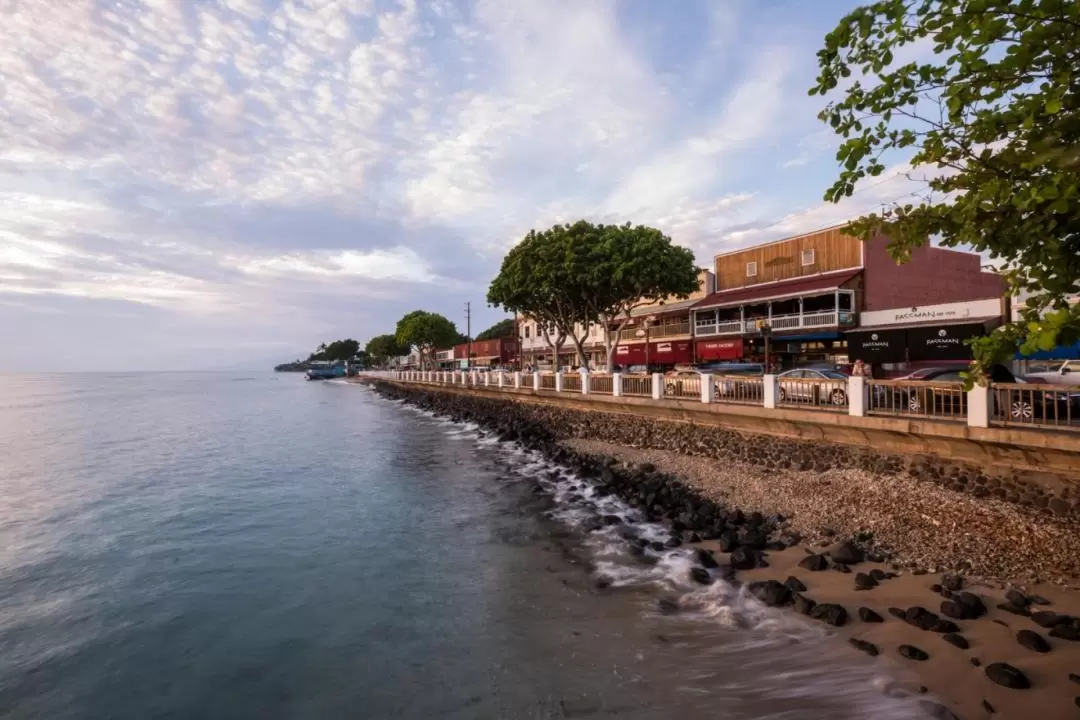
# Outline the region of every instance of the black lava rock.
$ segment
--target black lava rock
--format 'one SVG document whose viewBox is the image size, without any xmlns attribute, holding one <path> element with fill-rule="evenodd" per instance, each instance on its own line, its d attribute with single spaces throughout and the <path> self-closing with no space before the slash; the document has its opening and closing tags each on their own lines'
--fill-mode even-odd
<svg viewBox="0 0 1080 720">
<path fill-rule="evenodd" d="M 940 608 L 941 614 L 953 619 L 962 620 L 980 618 L 986 611 L 985 606 L 977 596 L 967 592 L 961 592 L 955 594 L 952 600 L 943 601 Z"/>
<path fill-rule="evenodd" d="M 862 550 L 857 547 L 850 541 L 843 541 L 833 548 L 828 554 L 834 562 L 844 565 L 854 565 L 863 562 L 865 556 Z"/>
<path fill-rule="evenodd" d="M 771 607 L 778 607 L 786 605 L 791 602 L 792 598 L 791 590 L 785 585 L 775 580 L 768 580 L 750 583 L 748 588 L 749 592 L 762 602 Z"/>
<path fill-rule="evenodd" d="M 906 610 L 904 619 L 908 623 L 922 630 L 932 630 L 937 624 L 939 619 L 937 615 L 919 606 L 914 606 Z"/>
<path fill-rule="evenodd" d="M 610 514 L 602 516 L 602 520 L 605 525 L 617 525 L 623 522 L 622 518 L 616 515 Z"/>
<path fill-rule="evenodd" d="M 925 699 L 919 701 L 919 707 L 925 715 L 934 720 L 958 720 L 957 716 L 950 710 L 946 707 L 937 703 Z"/>
<path fill-rule="evenodd" d="M 747 530 L 743 535 L 740 541 L 741 545 L 753 550 L 764 550 L 768 539 L 765 534 L 760 530 L 755 528 Z"/>
<path fill-rule="evenodd" d="M 1006 594 L 1006 598 L 1008 602 L 1015 606 L 1026 607 L 1031 604 L 1031 600 L 1021 592 L 1015 589 L 1009 589 Z"/>
<path fill-rule="evenodd" d="M 867 641 L 853 638 L 848 641 L 855 647 L 855 648 L 870 655 L 875 657 L 879 655 L 879 650 L 877 646 Z"/>
<path fill-rule="evenodd" d="M 724 553 L 729 553 L 734 551 L 738 546 L 737 534 L 733 531 L 727 530 L 720 534 L 719 538 L 717 540 L 719 550 Z"/>
<path fill-rule="evenodd" d="M 943 575 L 941 583 L 944 588 L 953 592 L 957 592 L 963 589 L 964 585 L 963 577 L 956 575 Z"/>
<path fill-rule="evenodd" d="M 940 593 L 943 589 L 942 585 L 938 584 L 935 583 L 930 586 L 931 591 L 936 593 Z"/>
<path fill-rule="evenodd" d="M 1051 649 L 1049 644 L 1039 633 L 1029 630 L 1022 630 L 1017 633 L 1016 640 L 1022 646 L 1035 652 L 1042 653 L 1048 653 Z"/>
<path fill-rule="evenodd" d="M 1080 675 L 1073 673 L 1069 673 L 1068 677 L 1071 682 L 1078 684 L 1080 684 Z"/>
<path fill-rule="evenodd" d="M 876 581 L 881 582 L 885 580 L 890 579 L 890 574 L 880 569 L 875 568 L 870 571 L 869 575 Z"/>
<path fill-rule="evenodd" d="M 805 569 L 815 572 L 823 571 L 828 569 L 828 559 L 823 555 L 818 555 L 810 555 L 800 561 L 799 566 Z"/>
<path fill-rule="evenodd" d="M 1030 688 L 1030 682 L 1026 676 L 1018 669 L 1006 663 L 993 663 L 985 667 L 985 672 L 988 678 L 993 682 L 1004 687 L 1012 689 L 1026 689 Z"/>
<path fill-rule="evenodd" d="M 748 548 L 740 547 L 730 554 L 730 559 L 731 565 L 738 570 L 747 570 L 752 569 L 758 566 L 758 555 Z"/>
<path fill-rule="evenodd" d="M 1069 620 L 1068 616 L 1064 616 L 1052 611 L 1040 611 L 1031 614 L 1031 618 L 1034 623 L 1044 628 L 1052 628 L 1058 624 L 1067 623 Z"/>
<path fill-rule="evenodd" d="M 790 575 L 784 583 L 792 592 L 804 592 L 808 589 L 803 582 L 796 577 Z"/>
<path fill-rule="evenodd" d="M 906 621 L 906 611 L 899 608 L 892 607 L 888 608 L 889 615 L 890 614 L 899 619 Z"/>
<path fill-rule="evenodd" d="M 944 634 L 957 632 L 961 629 L 955 623 L 949 620 L 939 618 L 931 631 Z"/>
<path fill-rule="evenodd" d="M 996 608 L 1012 614 L 1020 616 L 1026 616 L 1030 614 L 1028 607 L 1024 605 L 1019 605 L 1010 602 L 1006 603 L 999 603 Z"/>
<path fill-rule="evenodd" d="M 867 607 L 859 607 L 857 613 L 861 620 L 868 623 L 880 623 L 884 622 L 883 618 L 873 610 Z"/>
<path fill-rule="evenodd" d="M 878 586 L 878 581 L 868 574 L 859 572 L 855 576 L 855 586 L 856 590 L 869 590 Z"/>
<path fill-rule="evenodd" d="M 942 639 L 960 649 L 965 650 L 969 649 L 970 646 L 968 641 L 963 636 L 956 633 L 947 633 L 942 636 Z"/>
<path fill-rule="evenodd" d="M 969 661 L 972 666 L 976 667 L 980 667 L 981 666 L 981 662 L 978 658 L 972 657 Z"/>
<path fill-rule="evenodd" d="M 809 615 L 815 619 L 821 620 L 831 625 L 838 627 L 842 626 L 846 623 L 847 617 L 846 609 L 841 605 L 829 603 L 820 603 L 815 606 Z"/>
<path fill-rule="evenodd" d="M 719 564 L 710 551 L 700 548 L 695 552 L 698 562 L 706 568 L 715 568 L 719 566 Z"/>
<path fill-rule="evenodd" d="M 815 601 L 799 593 L 795 593 L 793 597 L 794 599 L 794 610 L 799 613 L 805 615 L 811 615 L 817 604 Z"/>
<path fill-rule="evenodd" d="M 1080 642 L 1080 629 L 1071 625 L 1059 624 L 1051 629 L 1049 635 L 1052 637 L 1074 642 Z"/>
<path fill-rule="evenodd" d="M 990 714 L 996 714 L 996 709 L 990 702 L 984 698 L 982 701 L 982 705 L 985 711 Z"/>
<path fill-rule="evenodd" d="M 917 661 L 924 661 L 929 659 L 929 655 L 924 651 L 914 646 L 905 644 L 899 646 L 898 651 L 900 655 L 906 658 Z"/>
<path fill-rule="evenodd" d="M 713 579 L 710 573 L 705 568 L 699 567 L 693 567 L 690 571 L 690 575 L 691 579 L 700 584 L 704 585 L 708 585 L 712 583 Z"/>
</svg>

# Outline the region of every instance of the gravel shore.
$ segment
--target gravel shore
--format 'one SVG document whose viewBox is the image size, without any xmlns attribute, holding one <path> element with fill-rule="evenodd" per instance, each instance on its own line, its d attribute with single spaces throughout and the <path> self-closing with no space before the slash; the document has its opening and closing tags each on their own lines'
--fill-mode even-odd
<svg viewBox="0 0 1080 720">
<path fill-rule="evenodd" d="M 869 532 L 874 544 L 892 553 L 894 563 L 906 568 L 960 573 L 994 583 L 1033 584 L 1048 582 L 1067 587 L 1080 587 L 1080 526 L 994 499 L 973 497 L 901 475 L 880 475 L 848 468 L 823 471 L 766 470 L 752 465 L 692 457 L 666 451 L 632 448 L 594 440 L 570 439 L 562 443 L 575 451 L 612 457 L 629 464 L 651 463 L 661 470 L 679 476 L 710 498 L 744 509 L 785 515 L 791 528 L 802 534 L 804 544 L 824 543 L 830 535 L 850 536 Z"/>
</svg>

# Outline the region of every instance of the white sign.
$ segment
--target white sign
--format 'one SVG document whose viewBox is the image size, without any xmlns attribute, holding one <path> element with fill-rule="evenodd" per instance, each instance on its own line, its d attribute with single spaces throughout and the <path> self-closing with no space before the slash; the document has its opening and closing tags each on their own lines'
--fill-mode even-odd
<svg viewBox="0 0 1080 720">
<path fill-rule="evenodd" d="M 868 311 L 861 313 L 860 324 L 865 327 L 873 327 L 935 321 L 954 321 L 969 318 L 983 318 L 1001 316 L 1002 304 L 999 297 L 974 301 L 902 308 L 876 311 Z"/>
</svg>

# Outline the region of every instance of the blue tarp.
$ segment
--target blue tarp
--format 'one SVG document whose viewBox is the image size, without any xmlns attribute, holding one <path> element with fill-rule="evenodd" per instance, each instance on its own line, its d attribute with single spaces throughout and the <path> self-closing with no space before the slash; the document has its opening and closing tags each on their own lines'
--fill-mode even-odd
<svg viewBox="0 0 1080 720">
<path fill-rule="evenodd" d="M 1067 360 L 1080 359 L 1080 340 L 1071 346 L 1059 346 L 1048 351 L 1039 351 L 1029 355 L 1016 354 L 1016 359 L 1021 360 Z"/>
</svg>

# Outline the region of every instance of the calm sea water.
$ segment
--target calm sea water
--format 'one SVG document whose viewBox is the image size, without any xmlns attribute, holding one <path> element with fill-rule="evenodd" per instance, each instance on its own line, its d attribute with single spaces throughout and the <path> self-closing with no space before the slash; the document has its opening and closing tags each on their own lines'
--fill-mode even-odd
<svg viewBox="0 0 1080 720">
<path fill-rule="evenodd" d="M 0 375 L 0 718 L 559 718 L 564 717 L 689 718 L 913 717 L 910 704 L 883 698 L 863 666 L 822 639 L 821 632 L 754 605 L 725 585 L 696 589 L 680 585 L 685 560 L 676 550 L 648 564 L 629 557 L 615 532 L 587 535 L 575 529 L 584 512 L 566 499 L 588 491 L 567 473 L 551 481 L 551 468 L 519 448 L 377 397 L 366 388 L 340 383 L 305 383 L 297 375 L 224 374 Z M 688 609 L 671 618 L 655 612 L 658 596 L 667 593 Z M 533 492 L 538 477 L 546 478 L 557 502 Z M 611 589 L 596 588 L 597 571 L 616 581 Z"/>
</svg>

